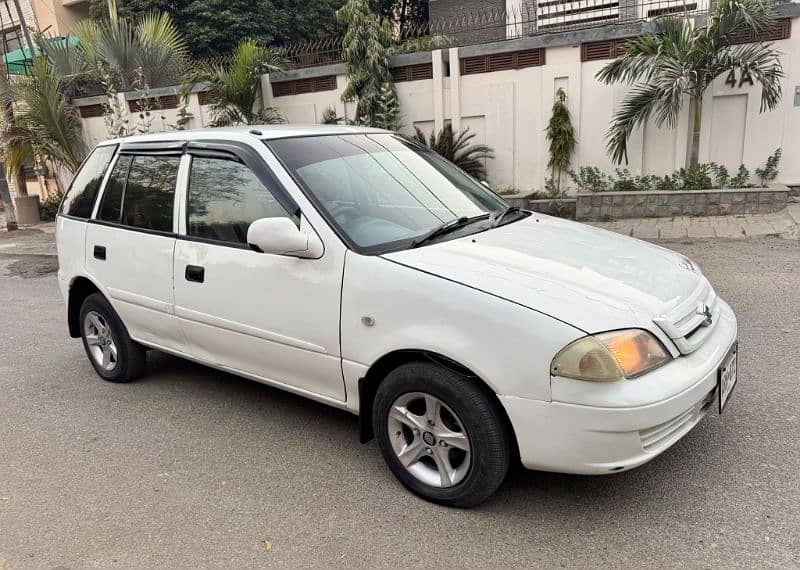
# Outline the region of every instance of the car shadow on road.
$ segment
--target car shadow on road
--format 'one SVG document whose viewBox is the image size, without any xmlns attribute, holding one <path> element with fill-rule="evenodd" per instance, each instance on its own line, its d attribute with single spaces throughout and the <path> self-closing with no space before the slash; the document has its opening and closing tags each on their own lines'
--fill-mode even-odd
<svg viewBox="0 0 800 570">
<path fill-rule="evenodd" d="M 136 383 L 149 387 L 185 393 L 199 407 L 211 402 L 222 407 L 219 412 L 226 415 L 228 425 L 246 440 L 279 430 L 288 447 L 296 445 L 298 449 L 313 449 L 314 454 L 335 456 L 337 462 L 346 462 L 346 472 L 362 472 L 380 480 L 375 486 L 391 484 L 393 490 L 386 493 L 405 493 L 384 467 L 374 440 L 363 447 L 359 442 L 358 419 L 355 415 L 291 393 L 156 351 L 148 353 L 148 373 Z M 557 510 L 562 521 L 573 519 L 579 525 L 581 516 L 591 512 L 602 512 L 602 518 L 627 510 L 640 508 L 644 499 L 651 505 L 663 503 L 664 507 L 689 495 L 685 481 L 694 481 L 694 486 L 705 486 L 704 481 L 709 475 L 705 461 L 713 449 L 716 427 L 702 421 L 696 428 L 669 450 L 649 463 L 631 471 L 599 476 L 570 475 L 527 470 L 518 464 L 513 466 L 505 483 L 492 498 L 472 512 L 516 514 L 527 518 L 538 514 L 549 516 Z M 251 429 L 251 433 L 241 433 L 241 429 Z M 651 507 L 651 511 L 658 513 L 658 507 Z"/>
</svg>

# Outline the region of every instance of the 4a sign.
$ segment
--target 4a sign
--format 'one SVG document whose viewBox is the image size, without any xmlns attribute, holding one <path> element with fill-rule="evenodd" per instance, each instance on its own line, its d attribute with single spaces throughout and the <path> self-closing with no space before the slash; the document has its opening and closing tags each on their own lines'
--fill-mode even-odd
<svg viewBox="0 0 800 570">
<path fill-rule="evenodd" d="M 726 78 L 725 83 L 727 85 L 734 88 L 742 88 L 746 83 L 750 86 L 754 86 L 754 81 L 748 69 L 742 69 L 737 82 L 737 74 L 735 69 L 730 71 Z"/>
</svg>

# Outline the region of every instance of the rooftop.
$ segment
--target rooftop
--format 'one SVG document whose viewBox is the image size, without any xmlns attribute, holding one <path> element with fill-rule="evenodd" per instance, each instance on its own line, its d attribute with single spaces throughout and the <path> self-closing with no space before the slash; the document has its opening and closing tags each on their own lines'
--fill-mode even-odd
<svg viewBox="0 0 800 570">
<path fill-rule="evenodd" d="M 208 139 L 223 139 L 227 136 L 234 136 L 240 139 L 244 136 L 263 140 L 306 136 L 387 132 L 380 129 L 356 126 L 338 125 L 317 125 L 282 124 L 278 125 L 250 125 L 231 127 L 207 128 L 138 135 L 104 141 L 99 146 L 124 143 L 124 144 L 160 142 L 190 141 Z"/>
</svg>

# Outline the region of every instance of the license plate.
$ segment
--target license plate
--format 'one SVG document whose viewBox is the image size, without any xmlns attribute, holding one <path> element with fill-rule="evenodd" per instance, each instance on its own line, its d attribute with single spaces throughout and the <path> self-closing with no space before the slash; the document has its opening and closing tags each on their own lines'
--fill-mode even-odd
<svg viewBox="0 0 800 570">
<path fill-rule="evenodd" d="M 737 382 L 738 342 L 735 342 L 724 359 L 718 370 L 719 413 L 721 414 Z"/>
</svg>

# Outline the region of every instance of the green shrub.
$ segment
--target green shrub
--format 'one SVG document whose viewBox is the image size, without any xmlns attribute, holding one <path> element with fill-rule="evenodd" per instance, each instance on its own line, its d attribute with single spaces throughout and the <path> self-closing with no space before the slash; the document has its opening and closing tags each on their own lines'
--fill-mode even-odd
<svg viewBox="0 0 800 570">
<path fill-rule="evenodd" d="M 731 178 L 729 188 L 745 188 L 753 186 L 750 180 L 750 173 L 743 163 L 739 168 L 735 177 Z"/>
<path fill-rule="evenodd" d="M 712 181 L 710 176 L 711 168 L 709 164 L 695 164 L 687 168 L 683 168 L 678 171 L 680 179 L 682 180 L 681 189 L 709 189 L 713 186 Z"/>
<path fill-rule="evenodd" d="M 590 167 L 580 167 L 578 173 L 572 170 L 568 171 L 569 176 L 581 192 L 597 192 L 608 191 L 612 185 L 610 178 L 596 167 L 592 166 Z"/>
<path fill-rule="evenodd" d="M 779 166 L 782 156 L 782 149 L 778 147 L 773 154 L 769 156 L 765 165 L 764 168 L 757 168 L 755 172 L 760 179 L 762 184 L 765 185 L 775 180 L 779 173 Z"/>
<path fill-rule="evenodd" d="M 63 195 L 60 191 L 52 195 L 46 200 L 40 202 L 39 210 L 40 212 L 40 219 L 43 221 L 54 221 L 61 203 Z"/>
<path fill-rule="evenodd" d="M 575 185 L 582 192 L 597 192 L 614 191 L 618 192 L 635 191 L 702 190 L 716 188 L 747 188 L 755 186 L 750 179 L 750 172 L 744 164 L 740 165 L 735 176 L 731 176 L 726 167 L 712 162 L 696 164 L 686 168 L 681 168 L 670 175 L 658 176 L 653 175 L 633 176 L 628 169 L 615 169 L 615 176 L 606 174 L 596 167 L 580 167 L 578 172 L 570 170 L 569 175 Z M 763 185 L 775 180 L 779 173 L 779 166 L 782 156 L 782 151 L 779 147 L 768 159 L 763 168 L 756 169 L 756 173 Z"/>
</svg>

